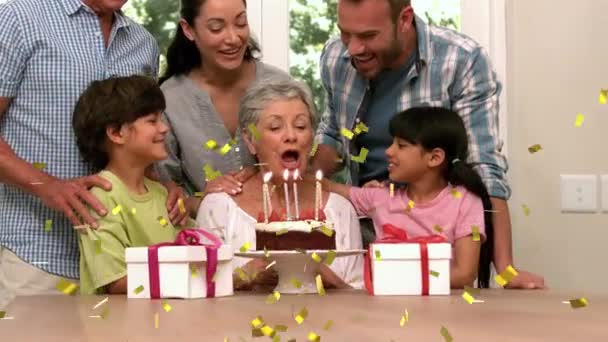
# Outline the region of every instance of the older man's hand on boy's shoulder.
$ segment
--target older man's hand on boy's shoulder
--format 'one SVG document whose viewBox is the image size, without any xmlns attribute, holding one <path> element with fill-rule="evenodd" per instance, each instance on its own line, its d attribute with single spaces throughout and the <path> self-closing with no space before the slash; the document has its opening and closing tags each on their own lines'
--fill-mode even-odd
<svg viewBox="0 0 608 342">
<path fill-rule="evenodd" d="M 63 213 L 71 222 L 75 226 L 79 226 L 87 224 L 94 228 L 98 227 L 97 222 L 90 213 L 88 208 L 91 208 L 101 216 L 107 215 L 107 208 L 94 196 L 88 190 L 93 187 L 98 187 L 108 191 L 113 187 L 109 181 L 98 175 L 92 175 L 83 177 L 71 179 L 59 179 L 54 177 L 50 177 L 35 188 L 34 194 L 42 200 L 44 204 Z"/>
</svg>

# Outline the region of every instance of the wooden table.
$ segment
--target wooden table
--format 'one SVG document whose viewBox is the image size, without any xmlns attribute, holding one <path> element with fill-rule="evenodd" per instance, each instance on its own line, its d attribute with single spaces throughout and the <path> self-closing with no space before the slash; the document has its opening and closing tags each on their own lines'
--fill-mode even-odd
<svg viewBox="0 0 608 342">
<path fill-rule="evenodd" d="M 128 300 L 123 296 L 110 296 L 108 302 L 95 311 L 91 308 L 106 297 L 84 296 L 55 296 L 19 297 L 7 307 L 7 316 L 13 318 L 0 320 L 0 341 L 224 341 L 224 337 L 231 341 L 271 341 L 269 337 L 252 338 L 250 321 L 260 314 L 269 326 L 288 325 L 288 331 L 281 334 L 281 342 L 294 338 L 298 341 L 307 341 L 307 334 L 312 331 L 321 336 L 321 341 L 444 341 L 439 329 L 444 325 L 456 341 L 608 341 L 608 296 L 587 297 L 590 306 L 576 310 L 561 302 L 578 296 L 572 293 L 545 291 L 484 290 L 477 298 L 486 302 L 471 305 L 465 302 L 458 292 L 448 297 L 373 297 L 359 291 L 328 292 L 327 296 L 307 295 L 283 295 L 277 304 L 266 304 L 267 295 L 238 294 L 232 297 L 203 300 L 169 300 L 172 310 L 165 313 L 159 300 Z M 305 306 L 310 314 L 299 326 L 292 317 Z M 409 313 L 409 322 L 400 328 L 400 318 L 406 307 Z M 89 317 L 99 315 L 106 307 L 109 313 L 105 319 Z M 322 328 L 329 319 L 335 322 L 328 332 Z M 159 313 L 159 327 L 155 329 L 154 316 Z"/>
</svg>

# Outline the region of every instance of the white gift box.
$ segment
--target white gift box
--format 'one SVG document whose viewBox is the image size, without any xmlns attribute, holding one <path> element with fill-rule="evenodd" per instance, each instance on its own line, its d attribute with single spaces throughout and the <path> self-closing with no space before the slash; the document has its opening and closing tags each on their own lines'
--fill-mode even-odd
<svg viewBox="0 0 608 342">
<path fill-rule="evenodd" d="M 420 245 L 416 243 L 396 243 L 392 244 L 382 243 L 370 244 L 373 295 L 422 295 L 422 267 Z M 428 285 L 429 295 L 450 295 L 450 271 L 451 245 L 447 243 L 427 243 L 428 253 Z M 430 275 L 431 271 L 439 273 L 437 277 Z"/>
<path fill-rule="evenodd" d="M 207 298 L 207 281 L 206 277 L 207 257 L 205 246 L 166 246 L 158 248 L 159 277 L 160 293 L 160 298 Z M 151 298 L 150 291 L 148 261 L 148 248 L 144 247 L 126 248 L 126 255 L 128 286 L 128 298 Z M 232 246 L 223 244 L 218 250 L 218 258 L 217 269 L 215 277 L 215 297 L 233 295 L 232 261 L 233 255 Z M 134 290 L 143 285 L 143 291 L 136 294 Z"/>
</svg>

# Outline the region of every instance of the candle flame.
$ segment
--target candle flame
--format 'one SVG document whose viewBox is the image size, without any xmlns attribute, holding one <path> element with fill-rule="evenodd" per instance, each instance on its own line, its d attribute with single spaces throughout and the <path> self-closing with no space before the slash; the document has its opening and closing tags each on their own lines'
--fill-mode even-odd
<svg viewBox="0 0 608 342">
<path fill-rule="evenodd" d="M 287 169 L 285 169 L 283 175 L 284 180 L 287 181 L 289 177 L 289 170 Z"/>
<path fill-rule="evenodd" d="M 322 181 L 323 175 L 323 174 L 321 170 L 318 170 L 316 173 L 316 179 L 320 181 L 321 179 Z"/>
<path fill-rule="evenodd" d="M 268 172 L 264 174 L 263 179 L 265 183 L 268 183 L 272 177 L 272 172 Z"/>
<path fill-rule="evenodd" d="M 293 176 L 294 180 L 298 180 L 299 178 L 299 171 L 297 168 L 294 172 Z"/>
</svg>

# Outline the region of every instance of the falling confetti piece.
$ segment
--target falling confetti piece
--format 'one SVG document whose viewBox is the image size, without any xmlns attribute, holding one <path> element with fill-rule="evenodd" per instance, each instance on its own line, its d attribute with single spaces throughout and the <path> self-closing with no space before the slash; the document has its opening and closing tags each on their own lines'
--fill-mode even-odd
<svg viewBox="0 0 608 342">
<path fill-rule="evenodd" d="M 406 309 L 401 317 L 400 322 L 400 327 L 403 327 L 409 320 L 409 314 L 407 309 Z"/>
<path fill-rule="evenodd" d="M 197 265 L 191 264 L 190 265 L 191 274 L 193 278 L 197 277 L 198 274 L 196 266 Z M 216 273 L 217 275 L 217 272 Z"/>
<path fill-rule="evenodd" d="M 581 113 L 579 113 L 576 117 L 575 123 L 574 126 L 578 128 L 579 127 L 580 127 L 584 124 L 585 118 L 585 116 Z"/>
<path fill-rule="evenodd" d="M 354 130 L 354 132 L 357 136 L 358 135 L 365 132 L 365 133 L 369 132 L 369 128 L 363 122 L 359 122 L 356 126 Z"/>
<path fill-rule="evenodd" d="M 268 258 L 270 257 L 270 252 L 265 246 L 264 248 L 264 252 L 263 252 L 265 257 Z"/>
<path fill-rule="evenodd" d="M 229 144 L 225 144 L 219 151 L 220 155 L 226 155 L 232 148 L 233 147 Z"/>
<path fill-rule="evenodd" d="M 395 187 L 394 183 L 390 183 L 389 188 L 389 195 L 392 199 L 394 197 L 395 191 Z"/>
<path fill-rule="evenodd" d="M 323 284 L 322 278 L 320 274 L 315 277 L 317 290 L 319 295 L 323 297 L 326 293 Z"/>
<path fill-rule="evenodd" d="M 275 325 L 275 330 L 279 332 L 287 332 L 288 328 L 287 326 L 283 325 L 277 325 L 276 327 Z"/>
<path fill-rule="evenodd" d="M 267 270 L 275 265 L 277 262 L 275 259 L 274 261 L 273 261 L 264 268 Z"/>
<path fill-rule="evenodd" d="M 469 304 L 474 304 L 472 303 L 476 300 L 475 299 L 469 292 L 465 291 L 462 295 L 462 298 Z"/>
<path fill-rule="evenodd" d="M 291 284 L 295 287 L 294 288 L 298 289 L 302 287 L 302 282 L 295 278 L 293 278 L 290 280 Z"/>
<path fill-rule="evenodd" d="M 454 187 L 451 191 L 452 196 L 457 199 L 461 198 L 462 196 L 462 194 L 455 188 Z"/>
<path fill-rule="evenodd" d="M 47 166 L 46 163 L 39 162 L 35 162 L 32 164 L 35 169 L 40 170 L 44 170 L 46 167 Z"/>
<path fill-rule="evenodd" d="M 46 221 L 45 219 L 45 223 L 44 230 L 46 232 L 50 232 L 52 229 L 53 221 L 49 219 L 47 219 Z"/>
<path fill-rule="evenodd" d="M 218 177 L 222 175 L 220 171 L 216 171 L 209 165 L 205 165 L 203 168 L 203 170 L 205 174 L 205 180 L 208 182 L 212 181 Z"/>
<path fill-rule="evenodd" d="M 319 342 L 320 340 L 320 336 L 313 332 L 310 332 L 308 335 L 308 341 L 315 342 Z"/>
<path fill-rule="evenodd" d="M 261 328 L 260 329 L 263 335 L 266 336 L 270 336 L 270 337 L 274 336 L 275 332 L 274 329 L 267 325 L 266 325 Z"/>
<path fill-rule="evenodd" d="M 285 228 L 286 229 L 282 229 L 276 232 L 276 236 L 284 235 L 285 234 L 289 232 L 289 230 Z"/>
<path fill-rule="evenodd" d="M 155 313 L 154 318 L 154 325 L 155 329 L 158 329 L 159 327 L 159 313 Z"/>
<path fill-rule="evenodd" d="M 334 323 L 334 321 L 332 320 L 328 320 L 324 325 L 323 329 L 326 331 L 330 330 Z"/>
<path fill-rule="evenodd" d="M 137 295 L 144 291 L 144 287 L 145 286 L 142 285 L 138 286 L 138 287 L 134 289 L 134 294 Z"/>
<path fill-rule="evenodd" d="M 583 298 L 573 299 L 569 301 L 569 302 L 572 308 L 575 309 L 586 307 L 588 304 L 588 302 L 586 298 L 582 297 Z"/>
<path fill-rule="evenodd" d="M 112 214 L 115 216 L 119 214 L 122 210 L 122 206 L 120 205 L 118 205 L 112 209 Z"/>
<path fill-rule="evenodd" d="M 381 252 L 379 250 L 375 250 L 375 257 L 377 261 L 380 261 L 381 259 Z"/>
<path fill-rule="evenodd" d="M 251 321 L 252 328 L 258 329 L 262 327 L 264 324 L 263 318 L 260 316 L 258 316 Z"/>
<path fill-rule="evenodd" d="M 78 285 L 75 284 L 63 278 L 59 280 L 59 281 L 56 285 L 56 289 L 63 293 L 67 295 L 71 295 L 75 294 L 77 289 L 78 289 Z"/>
<path fill-rule="evenodd" d="M 202 198 L 205 196 L 205 192 L 195 192 L 194 195 L 195 197 Z"/>
<path fill-rule="evenodd" d="M 6 312 L 4 311 L 0 311 L 0 319 L 2 319 L 6 317 Z"/>
<path fill-rule="evenodd" d="M 506 269 L 502 272 L 499 274 L 495 276 L 495 280 L 499 285 L 503 287 L 507 285 L 514 277 L 518 275 L 517 271 L 510 265 L 508 265 Z"/>
<path fill-rule="evenodd" d="M 299 324 L 297 325 L 301 325 L 307 317 L 308 316 L 308 312 L 307 308 L 304 307 L 298 312 L 294 319 Z"/>
<path fill-rule="evenodd" d="M 415 202 L 413 200 L 409 200 L 408 203 L 408 210 L 412 210 L 415 206 Z"/>
<path fill-rule="evenodd" d="M 436 278 L 439 277 L 440 273 L 432 270 L 430 270 L 430 275 Z"/>
<path fill-rule="evenodd" d="M 281 296 L 280 292 L 279 291 L 275 291 L 267 297 L 266 302 L 268 304 L 276 304 L 279 300 Z"/>
<path fill-rule="evenodd" d="M 522 208 L 525 216 L 529 216 L 530 214 L 530 208 L 526 205 L 524 205 L 526 204 L 522 205 Z"/>
<path fill-rule="evenodd" d="M 247 252 L 251 247 L 251 243 L 249 242 L 247 242 L 243 244 L 240 248 L 240 252 L 243 253 Z"/>
<path fill-rule="evenodd" d="M 254 123 L 252 123 L 248 125 L 248 129 L 252 136 L 254 141 L 255 141 L 260 139 L 261 135 L 259 131 Z"/>
<path fill-rule="evenodd" d="M 178 201 L 179 212 L 182 214 L 185 214 L 187 212 L 185 207 L 184 202 L 182 198 L 179 198 Z"/>
<path fill-rule="evenodd" d="M 309 154 L 310 157 L 314 157 L 314 156 L 316 153 L 318 149 L 318 143 L 315 142 L 313 145 L 311 150 Z"/>
<path fill-rule="evenodd" d="M 239 276 L 241 280 L 245 281 L 249 281 L 249 278 L 246 272 L 239 267 L 238 266 L 235 270 Z"/>
<path fill-rule="evenodd" d="M 161 304 L 163 308 L 166 311 L 164 312 L 168 312 L 172 311 L 172 307 L 169 303 L 165 302 L 164 302 Z"/>
<path fill-rule="evenodd" d="M 343 136 L 350 140 L 352 140 L 354 133 L 348 129 L 346 128 L 342 128 L 341 133 Z"/>
<path fill-rule="evenodd" d="M 438 225 L 435 225 L 433 229 L 438 233 L 442 233 L 444 231 L 443 228 Z"/>
<path fill-rule="evenodd" d="M 168 222 L 164 217 L 160 216 L 156 219 L 160 222 L 159 223 L 162 227 L 166 227 L 168 224 Z"/>
<path fill-rule="evenodd" d="M 360 153 L 358 156 L 352 156 L 351 159 L 352 161 L 363 164 L 366 161 L 369 150 L 366 148 L 361 148 Z"/>
<path fill-rule="evenodd" d="M 477 242 L 480 241 L 481 241 L 481 237 L 479 227 L 475 225 L 473 225 L 472 228 L 473 241 Z"/>
<path fill-rule="evenodd" d="M 324 261 L 325 264 L 329 266 L 331 266 L 333 263 L 337 255 L 337 253 L 333 250 L 329 250 L 327 254 L 326 258 Z"/>
<path fill-rule="evenodd" d="M 608 103 L 608 89 L 602 89 L 601 88 L 600 93 L 598 100 L 599 105 L 600 104 L 604 104 L 604 105 Z"/>
<path fill-rule="evenodd" d="M 109 301 L 109 297 L 105 297 L 105 298 L 96 304 L 93 308 L 93 310 L 95 310 L 99 307 L 105 304 Z"/>
<path fill-rule="evenodd" d="M 136 208 L 132 208 L 131 210 L 131 214 L 134 215 L 136 215 L 137 211 L 137 209 Z"/>
<path fill-rule="evenodd" d="M 324 226 L 323 225 L 320 229 L 321 232 L 325 235 L 329 237 L 332 237 L 334 234 L 334 230 L 328 227 Z"/>
<path fill-rule="evenodd" d="M 315 252 L 313 252 L 311 256 L 311 257 L 315 262 L 320 263 L 322 260 L 321 256 L 320 256 Z"/>
<path fill-rule="evenodd" d="M 260 337 L 264 336 L 261 330 L 261 328 L 257 328 L 259 329 L 252 329 L 252 337 Z"/>
<path fill-rule="evenodd" d="M 448 329 L 443 326 L 442 326 L 440 330 L 440 333 L 443 338 L 444 336 L 445 341 L 448 342 L 452 342 L 453 340 L 453 339 L 448 330 Z"/>
<path fill-rule="evenodd" d="M 542 149 L 541 145 L 537 144 L 536 144 L 529 147 L 528 150 L 531 154 L 533 154 L 540 151 Z"/>
<path fill-rule="evenodd" d="M 217 148 L 218 145 L 216 141 L 214 140 L 208 140 L 205 144 L 205 148 L 209 150 L 213 150 L 213 149 Z"/>
</svg>

